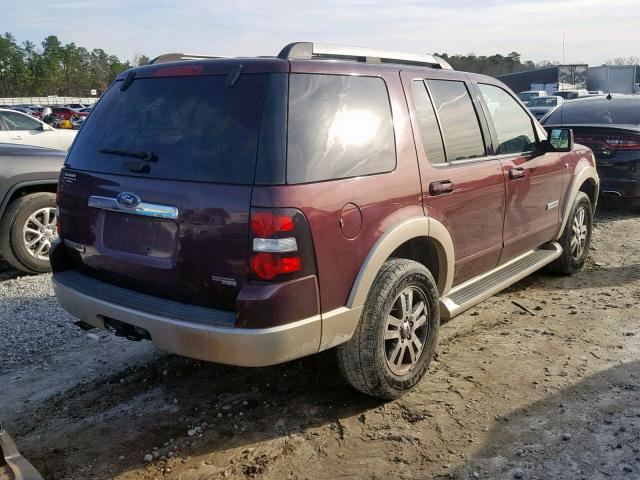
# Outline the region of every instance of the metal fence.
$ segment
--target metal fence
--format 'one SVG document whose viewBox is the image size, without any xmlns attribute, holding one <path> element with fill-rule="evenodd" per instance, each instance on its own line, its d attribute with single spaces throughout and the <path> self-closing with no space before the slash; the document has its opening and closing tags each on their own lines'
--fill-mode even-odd
<svg viewBox="0 0 640 480">
<path fill-rule="evenodd" d="M 40 105 L 44 106 L 51 105 L 62 105 L 74 103 L 87 104 L 93 104 L 99 99 L 95 97 L 71 97 L 49 96 L 43 97 L 14 97 L 0 98 L 0 105 L 8 106 L 15 105 Z"/>
</svg>

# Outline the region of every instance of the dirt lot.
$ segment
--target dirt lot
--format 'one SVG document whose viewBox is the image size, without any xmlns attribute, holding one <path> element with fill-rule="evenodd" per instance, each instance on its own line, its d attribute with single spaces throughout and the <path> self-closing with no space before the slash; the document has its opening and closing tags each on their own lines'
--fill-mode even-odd
<svg viewBox="0 0 640 480">
<path fill-rule="evenodd" d="M 598 216 L 589 268 L 570 279 L 537 273 L 443 326 L 438 355 L 425 380 L 406 397 L 386 404 L 357 394 L 340 382 L 331 352 L 272 368 L 243 369 L 207 364 L 164 354 L 147 343 L 131 343 L 100 332 L 84 333 L 68 327 L 72 320 L 54 304 L 47 276 L 21 278 L 7 270 L 0 274 L 0 310 L 0 391 L 0 416 L 21 450 L 48 479 L 168 479 L 201 480 L 212 478 L 317 479 L 455 478 L 460 479 L 640 479 L 640 217 L 610 213 Z M 26 335 L 33 339 L 26 349 L 15 339 Z M 523 304 L 536 314 L 532 316 L 511 302 Z M 55 332 L 41 333 L 56 323 Z"/>
</svg>

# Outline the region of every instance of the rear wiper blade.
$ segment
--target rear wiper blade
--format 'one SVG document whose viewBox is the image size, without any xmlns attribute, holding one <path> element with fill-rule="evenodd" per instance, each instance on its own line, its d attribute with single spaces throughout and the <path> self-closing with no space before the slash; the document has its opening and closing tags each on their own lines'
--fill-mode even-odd
<svg viewBox="0 0 640 480">
<path fill-rule="evenodd" d="M 98 151 L 101 153 L 141 159 L 146 162 L 152 161 L 156 161 L 157 158 L 152 152 L 144 150 L 140 151 L 130 151 L 118 149 L 105 148 Z"/>
</svg>

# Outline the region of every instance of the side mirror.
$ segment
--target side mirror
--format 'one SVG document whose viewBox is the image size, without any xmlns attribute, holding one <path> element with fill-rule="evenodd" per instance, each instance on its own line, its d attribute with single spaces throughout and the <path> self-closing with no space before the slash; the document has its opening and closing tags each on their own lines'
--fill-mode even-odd
<svg viewBox="0 0 640 480">
<path fill-rule="evenodd" d="M 546 151 L 563 152 L 569 152 L 573 150 L 574 142 L 574 137 L 572 129 L 566 128 L 552 128 L 548 129 L 548 139 L 543 142 L 543 146 Z"/>
</svg>

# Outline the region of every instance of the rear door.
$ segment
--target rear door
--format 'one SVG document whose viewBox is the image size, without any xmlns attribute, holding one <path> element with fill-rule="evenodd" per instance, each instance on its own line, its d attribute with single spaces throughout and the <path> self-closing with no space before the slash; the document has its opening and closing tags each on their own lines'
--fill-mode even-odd
<svg viewBox="0 0 640 480">
<path fill-rule="evenodd" d="M 402 72 L 403 83 L 413 106 L 412 122 L 418 151 L 425 209 L 428 215 L 442 223 L 451 234 L 455 252 L 454 286 L 496 266 L 501 255 L 505 196 L 505 183 L 500 162 L 488 155 L 490 146 L 485 145 L 485 138 L 489 135 L 479 109 L 476 96 L 471 94 L 470 85 L 465 76 L 453 79 L 451 73 L 431 72 L 428 78 L 424 78 L 424 73 Z"/>
<path fill-rule="evenodd" d="M 506 184 L 506 205 L 504 227 L 504 247 L 501 262 L 507 261 L 517 255 L 551 240 L 558 228 L 560 219 L 559 206 L 563 185 L 563 168 L 562 159 L 559 153 L 539 153 L 537 145 L 537 137 L 533 119 L 513 96 L 505 89 L 497 85 L 478 83 L 477 87 L 490 126 L 496 158 L 501 163 Z"/>
<path fill-rule="evenodd" d="M 190 67 L 166 67 L 150 77 L 139 76 L 127 85 L 122 81 L 116 82 L 101 99 L 84 125 L 70 151 L 60 184 L 61 236 L 83 250 L 81 270 L 102 280 L 156 296 L 216 308 L 233 309 L 238 291 L 247 278 L 248 222 L 258 147 L 262 107 L 269 74 L 244 73 L 231 85 L 227 75 L 201 75 L 201 69 Z"/>
</svg>

